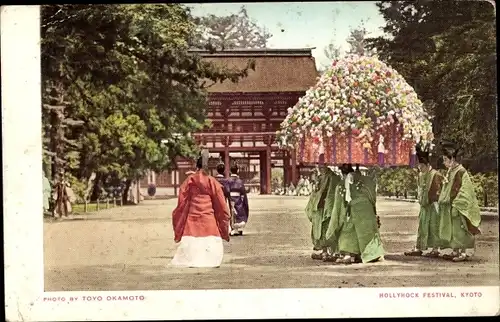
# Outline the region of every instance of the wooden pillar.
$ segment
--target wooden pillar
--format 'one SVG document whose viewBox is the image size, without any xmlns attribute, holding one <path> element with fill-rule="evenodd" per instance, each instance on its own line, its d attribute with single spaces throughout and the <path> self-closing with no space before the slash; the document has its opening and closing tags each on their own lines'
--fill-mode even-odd
<svg viewBox="0 0 500 322">
<path fill-rule="evenodd" d="M 266 149 L 266 154 L 265 152 L 266 160 L 265 164 L 266 166 L 266 175 L 265 179 L 266 185 L 265 193 L 267 194 L 271 194 L 271 148 L 269 145 Z"/>
<path fill-rule="evenodd" d="M 266 159 L 264 153 L 264 151 L 260 151 L 262 152 L 259 152 L 259 165 L 260 185 L 260 194 L 265 194 L 265 190 L 266 176 L 265 171 L 266 173 L 266 168 L 265 163 Z"/>
<path fill-rule="evenodd" d="M 285 151 L 282 158 L 283 162 L 283 185 L 286 186 L 287 181 L 287 177 L 289 170 L 288 172 L 287 157 L 286 151 Z"/>
<path fill-rule="evenodd" d="M 289 165 L 287 165 L 287 160 L 288 159 L 284 158 L 283 163 L 283 186 L 286 187 L 288 186 L 289 178 Z"/>
<path fill-rule="evenodd" d="M 229 152 L 229 148 L 227 145 L 224 150 L 224 157 L 225 171 L 224 175 L 226 178 L 229 177 L 230 173 L 230 166 L 231 168 L 230 161 Z"/>
<path fill-rule="evenodd" d="M 178 196 L 178 182 L 177 178 L 179 170 L 178 169 L 174 169 L 176 170 L 173 170 L 174 178 L 174 196 Z"/>
<path fill-rule="evenodd" d="M 294 148 L 291 152 L 291 183 L 293 183 L 295 187 L 296 186 L 298 182 L 298 174 L 297 167 L 296 152 Z"/>
<path fill-rule="evenodd" d="M 138 205 L 141 201 L 140 183 L 140 179 L 137 178 L 136 181 L 136 191 L 137 199 L 137 203 Z"/>
</svg>

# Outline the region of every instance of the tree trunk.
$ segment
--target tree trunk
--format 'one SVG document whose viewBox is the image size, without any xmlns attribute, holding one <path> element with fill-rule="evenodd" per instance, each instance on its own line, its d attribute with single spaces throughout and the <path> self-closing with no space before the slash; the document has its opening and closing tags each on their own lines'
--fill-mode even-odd
<svg viewBox="0 0 500 322">
<path fill-rule="evenodd" d="M 128 204 L 128 200 L 129 192 L 131 185 L 132 181 L 131 179 L 127 179 L 125 183 L 125 187 L 122 194 L 122 200 L 124 205 L 127 204 Z"/>
<path fill-rule="evenodd" d="M 50 117 L 51 128 L 50 139 L 50 151 L 55 154 L 50 158 L 52 159 L 51 166 L 51 178 L 52 182 L 56 183 L 57 176 L 60 170 L 60 159 L 64 156 L 58 153 L 62 145 L 60 135 L 61 121 L 57 111 L 51 110 Z"/>
<path fill-rule="evenodd" d="M 51 127 L 50 132 L 50 141 L 49 146 L 50 152 L 54 153 L 54 155 L 50 156 L 51 160 L 50 168 L 50 179 L 53 189 L 56 190 L 58 181 L 57 178 L 57 173 L 58 169 L 57 160 L 55 153 L 56 153 L 57 135 L 57 131 L 58 121 L 57 114 L 50 110 L 50 123 Z M 55 218 L 56 214 L 56 203 L 52 195 L 49 199 L 49 211 Z"/>
<path fill-rule="evenodd" d="M 100 173 L 97 173 L 94 181 L 93 184 L 92 192 L 90 196 L 90 201 L 95 201 L 99 198 L 100 194 L 100 188 L 101 184 L 102 176 Z"/>
<path fill-rule="evenodd" d="M 97 173 L 93 172 L 92 173 L 88 179 L 87 178 L 87 182 L 83 197 L 84 197 L 85 202 L 88 202 L 89 200 L 90 195 L 93 189 L 94 183 L 97 177 Z"/>
</svg>

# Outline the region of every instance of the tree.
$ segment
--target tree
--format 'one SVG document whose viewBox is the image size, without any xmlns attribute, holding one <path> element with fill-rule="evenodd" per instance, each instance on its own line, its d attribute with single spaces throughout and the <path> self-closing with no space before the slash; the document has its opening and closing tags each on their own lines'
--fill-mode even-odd
<svg viewBox="0 0 500 322">
<path fill-rule="evenodd" d="M 128 188 L 132 180 L 138 179 L 149 169 L 160 171 L 171 167 L 176 156 L 193 156 L 198 151 L 194 141 L 189 134 L 205 126 L 206 96 L 206 80 L 212 82 L 235 81 L 247 75 L 249 69 L 254 67 L 251 61 L 243 70 L 232 70 L 202 61 L 200 57 L 189 52 L 189 44 L 195 37 L 196 28 L 188 9 L 178 4 L 159 5 L 140 4 L 136 5 L 51 5 L 42 7 L 42 40 L 43 102 L 45 107 L 53 105 L 54 92 L 66 116 L 70 116 L 84 125 L 67 127 L 63 141 L 68 143 L 63 152 L 50 146 L 50 140 L 45 140 L 45 150 L 54 157 L 53 163 L 59 159 L 64 160 L 64 169 L 80 180 L 85 181 L 95 176 L 94 199 L 99 195 L 101 184 L 117 178 L 126 179 Z M 44 134 L 52 133 L 55 123 L 50 118 L 50 109 L 45 108 L 43 114 Z M 160 143 L 165 139 L 171 139 L 166 143 Z"/>
<path fill-rule="evenodd" d="M 351 28 L 350 33 L 347 39 L 347 43 L 349 44 L 349 49 L 347 53 L 350 54 L 356 54 L 361 56 L 365 55 L 370 56 L 375 52 L 371 49 L 367 48 L 367 44 L 366 40 L 368 33 L 362 22 L 359 26 L 355 28 Z"/>
<path fill-rule="evenodd" d="M 349 45 L 349 49 L 346 54 L 368 55 L 372 55 L 374 52 L 374 50 L 367 47 L 366 39 L 368 35 L 368 33 L 362 21 L 359 26 L 355 28 L 351 28 L 349 36 L 346 40 Z M 337 45 L 333 39 L 324 49 L 324 53 L 330 62 L 341 58 L 342 54 L 341 46 Z M 334 30 L 334 40 L 336 37 L 336 33 Z M 324 66 L 326 69 L 330 65 Z"/>
<path fill-rule="evenodd" d="M 433 123 L 435 135 L 438 141 L 444 138 L 454 140 L 462 144 L 465 152 L 465 161 L 472 171 L 483 171 L 496 170 L 497 141 L 496 122 L 496 70 L 495 19 L 494 8 L 486 1 L 461 1 L 452 6 L 446 1 L 420 1 L 381 1 L 377 4 L 387 24 L 383 30 L 391 37 L 381 37 L 369 39 L 370 48 L 376 48 L 380 58 L 391 64 L 414 87 L 429 111 L 434 117 Z"/>
<path fill-rule="evenodd" d="M 332 60 L 339 59 L 341 55 L 341 51 L 340 46 L 335 45 L 334 43 L 330 43 L 326 48 L 325 46 L 324 52 L 325 56 L 330 60 Z"/>
<path fill-rule="evenodd" d="M 246 8 L 242 6 L 237 14 L 232 14 L 228 16 L 221 16 L 211 15 L 204 17 L 196 18 L 194 23 L 198 24 L 198 30 L 197 35 L 192 44 L 195 48 L 214 50 L 219 50 L 239 48 L 267 48 L 267 41 L 273 36 L 265 28 L 258 26 L 256 22 L 252 21 L 248 15 Z"/>
</svg>

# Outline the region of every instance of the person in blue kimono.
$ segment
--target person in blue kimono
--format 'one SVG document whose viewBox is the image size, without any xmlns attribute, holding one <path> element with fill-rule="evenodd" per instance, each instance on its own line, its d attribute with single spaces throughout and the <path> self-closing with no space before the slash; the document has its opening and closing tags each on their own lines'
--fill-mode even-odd
<svg viewBox="0 0 500 322">
<path fill-rule="evenodd" d="M 230 196 L 229 191 L 229 179 L 225 177 L 225 164 L 221 161 L 217 166 L 216 168 L 217 174 L 215 177 L 217 181 L 221 184 L 224 191 L 224 195 L 229 201 Z"/>
<path fill-rule="evenodd" d="M 231 233 L 232 236 L 239 236 L 243 235 L 243 229 L 248 221 L 249 213 L 249 207 L 247 194 L 245 186 L 242 179 L 239 177 L 238 172 L 239 170 L 237 165 L 233 164 L 230 169 L 231 174 L 229 180 L 229 190 L 231 202 L 233 206 L 234 216 L 233 225 Z"/>
<path fill-rule="evenodd" d="M 230 186 L 229 179 L 225 177 L 225 164 L 221 161 L 217 166 L 216 168 L 217 174 L 215 177 L 217 181 L 221 184 L 228 208 L 230 212 L 230 220 L 229 222 L 230 226 L 229 231 L 233 231 L 234 229 L 234 212 L 235 214 L 234 206 L 231 200 L 230 193 Z"/>
</svg>

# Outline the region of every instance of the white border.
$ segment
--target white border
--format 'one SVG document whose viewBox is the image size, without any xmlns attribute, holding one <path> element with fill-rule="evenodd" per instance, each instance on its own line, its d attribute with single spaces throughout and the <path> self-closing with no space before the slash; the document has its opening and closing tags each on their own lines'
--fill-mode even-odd
<svg viewBox="0 0 500 322">
<path fill-rule="evenodd" d="M 40 50 L 39 6 L 10 6 L 1 8 L 2 110 L 5 263 L 6 317 L 9 321 L 116 320 L 175 319 L 275 318 L 354 317 L 455 316 L 495 315 L 499 312 L 500 292 L 498 286 L 486 287 L 431 288 L 400 288 L 380 289 L 370 288 L 348 289 L 294 289 L 183 291 L 65 292 L 43 293 L 43 249 L 42 194 Z M 418 293 L 420 298 L 380 298 L 379 293 Z M 432 292 L 453 293 L 456 298 L 422 298 L 423 294 Z M 138 296 L 136 300 L 106 300 L 108 296 Z M 461 292 L 481 293 L 481 297 L 461 298 Z M 102 301 L 82 301 L 83 296 L 102 297 Z M 70 301 L 70 297 L 78 297 L 77 301 Z"/>
<path fill-rule="evenodd" d="M 1 6 L 1 27 L 2 139 L 3 187 L 4 248 L 5 272 L 6 316 L 9 321 L 23 317 L 29 320 L 29 303 L 33 302 L 43 288 L 43 220 L 41 212 L 43 208 L 42 189 L 41 94 L 40 33 L 39 6 Z"/>
</svg>

